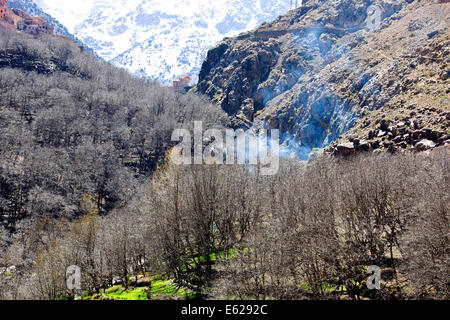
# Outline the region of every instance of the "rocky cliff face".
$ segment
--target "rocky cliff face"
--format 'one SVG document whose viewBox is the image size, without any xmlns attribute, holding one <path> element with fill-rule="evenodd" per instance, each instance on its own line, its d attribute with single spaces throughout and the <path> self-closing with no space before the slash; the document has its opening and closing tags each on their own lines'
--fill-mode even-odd
<svg viewBox="0 0 450 320">
<path fill-rule="evenodd" d="M 254 31 L 242 34 L 235 38 L 227 38 L 209 52 L 200 72 L 198 85 L 192 90 L 208 96 L 228 113 L 236 126 L 250 127 L 256 124 L 281 129 L 285 134 L 285 140 L 294 141 L 301 155 L 308 154 L 312 149 L 324 147 L 337 140 L 346 140 L 342 136 L 352 128 L 364 126 L 360 141 L 380 124 L 381 119 L 366 119 L 370 116 L 401 119 L 393 113 L 403 113 L 403 108 L 431 108 L 437 111 L 436 116 L 430 116 L 437 130 L 446 131 L 448 127 L 445 112 L 449 107 L 448 77 L 449 67 L 448 45 L 450 5 L 429 1 L 371 1 L 367 0 L 359 1 L 346 0 L 336 1 L 305 0 L 303 7 L 292 11 L 272 22 L 264 25 Z M 412 116 L 403 120 L 411 122 L 416 119 Z"/>
</svg>

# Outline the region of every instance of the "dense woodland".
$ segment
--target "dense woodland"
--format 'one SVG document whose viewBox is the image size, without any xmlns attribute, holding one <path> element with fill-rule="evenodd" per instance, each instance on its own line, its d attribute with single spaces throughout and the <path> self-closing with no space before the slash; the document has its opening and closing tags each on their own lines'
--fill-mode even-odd
<svg viewBox="0 0 450 320">
<path fill-rule="evenodd" d="M 177 166 L 164 159 L 173 129 L 200 120 L 209 125 L 227 125 L 223 113 L 200 97 L 175 93 L 152 82 L 135 79 L 123 71 L 99 61 L 70 42 L 50 37 L 38 40 L 15 34 L 2 34 L 0 61 L 0 126 L 2 141 L 0 145 L 0 267 L 15 266 L 14 271 L 0 273 L 0 299 L 61 299 L 98 293 L 112 285 L 114 278 L 120 277 L 125 287 L 131 286 L 139 274 L 164 274 L 180 286 L 188 288 L 202 298 L 315 299 L 363 298 L 392 299 L 449 298 L 449 218 L 450 160 L 448 148 L 439 148 L 429 153 L 363 156 L 344 159 L 318 158 L 309 162 L 283 158 L 279 173 L 273 176 L 261 176 L 257 167 L 235 166 Z M 364 284 L 368 265 L 379 265 L 383 270 L 382 290 L 369 291 Z M 66 286 L 66 268 L 72 265 L 80 266 L 83 273 L 81 290 L 68 290 Z M 211 253 L 225 252 L 224 258 L 213 259 Z"/>
<path fill-rule="evenodd" d="M 3 31 L 0 58 L 0 118 L 0 126 L 2 141 L 0 153 L 0 221 L 9 231 L 14 231 L 19 221 L 26 217 L 50 214 L 56 217 L 75 217 L 83 213 L 79 203 L 83 195 L 89 195 L 96 199 L 99 212 L 103 214 L 130 198 L 138 184 L 151 174 L 160 159 L 171 144 L 171 135 L 173 130 L 194 119 L 204 121 L 205 125 L 220 122 L 223 114 L 217 108 L 195 96 L 177 94 L 152 82 L 132 78 L 127 72 L 101 62 L 89 53 L 82 52 L 75 43 L 53 37 L 34 39 L 22 34 Z"/>
</svg>

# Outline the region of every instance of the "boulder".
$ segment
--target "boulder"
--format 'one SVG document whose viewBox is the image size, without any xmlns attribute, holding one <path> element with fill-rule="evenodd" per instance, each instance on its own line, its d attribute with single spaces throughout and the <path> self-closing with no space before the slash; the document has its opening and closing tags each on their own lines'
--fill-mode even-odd
<svg viewBox="0 0 450 320">
<path fill-rule="evenodd" d="M 439 32 L 438 30 L 434 30 L 434 31 L 428 33 L 427 36 L 429 39 L 433 38 L 440 33 Z"/>
<path fill-rule="evenodd" d="M 357 145 L 355 141 L 354 144 L 354 146 L 357 151 L 369 151 L 370 149 L 370 145 L 368 141 L 362 140 L 358 142 L 358 144 Z"/>
<path fill-rule="evenodd" d="M 396 132 L 397 130 L 397 126 L 393 125 L 391 125 L 388 127 L 388 131 L 391 132 Z"/>
<path fill-rule="evenodd" d="M 413 139 L 418 139 L 425 136 L 425 132 L 421 130 L 416 130 L 412 132 L 412 135 L 411 135 Z"/>
<path fill-rule="evenodd" d="M 333 146 L 331 145 L 327 147 L 323 150 L 327 153 L 332 154 L 334 154 L 336 152 L 336 148 Z"/>
<path fill-rule="evenodd" d="M 16 271 L 16 267 L 17 266 L 13 265 L 6 268 L 6 273 L 12 273 Z"/>
<path fill-rule="evenodd" d="M 429 139 L 433 138 L 432 137 L 431 138 L 433 130 L 430 128 L 426 128 L 424 129 L 425 131 L 425 137 Z"/>
<path fill-rule="evenodd" d="M 372 149 L 376 149 L 380 148 L 380 143 L 377 139 L 377 141 L 375 141 L 371 143 L 371 147 Z"/>
<path fill-rule="evenodd" d="M 434 141 L 440 140 L 439 139 L 443 136 L 444 136 L 445 133 L 442 131 L 432 130 L 430 134 L 430 138 Z"/>
<path fill-rule="evenodd" d="M 450 69 L 448 70 L 446 70 L 442 71 L 440 75 L 440 79 L 445 81 L 446 80 L 450 78 Z"/>
<path fill-rule="evenodd" d="M 118 276 L 114 276 L 116 277 L 113 277 L 112 282 L 113 285 L 120 284 L 122 283 L 122 278 Z"/>
<path fill-rule="evenodd" d="M 348 138 L 350 142 L 354 142 L 357 138 L 358 137 L 354 134 L 350 134 Z"/>
<path fill-rule="evenodd" d="M 387 132 L 382 130 L 380 130 L 377 136 L 377 137 L 381 137 L 385 136 Z"/>
<path fill-rule="evenodd" d="M 445 141 L 450 140 L 450 134 L 447 134 L 442 136 L 437 140 L 437 144 L 442 145 L 440 144 L 444 144 Z"/>
<path fill-rule="evenodd" d="M 423 151 L 431 149 L 435 147 L 436 145 L 434 142 L 426 139 L 424 139 L 420 141 L 415 145 L 415 149 L 418 151 Z"/>
<path fill-rule="evenodd" d="M 346 143 L 338 144 L 336 148 L 336 154 L 342 156 L 350 155 L 355 153 L 355 151 L 354 144 L 350 142 L 348 143 Z"/>
<path fill-rule="evenodd" d="M 389 127 L 390 123 L 389 121 L 383 119 L 383 121 L 382 119 L 379 126 L 382 131 L 389 131 Z"/>
<path fill-rule="evenodd" d="M 395 144 L 391 141 L 385 141 L 383 144 L 384 147 L 387 148 L 395 146 L 393 145 Z"/>
</svg>

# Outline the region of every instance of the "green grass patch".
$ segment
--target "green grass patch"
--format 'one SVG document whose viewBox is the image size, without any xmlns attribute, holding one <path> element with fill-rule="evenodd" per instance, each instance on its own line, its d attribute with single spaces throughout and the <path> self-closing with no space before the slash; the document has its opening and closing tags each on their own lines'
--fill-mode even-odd
<svg viewBox="0 0 450 320">
<path fill-rule="evenodd" d="M 174 284 L 172 280 L 160 280 L 152 282 L 151 296 L 152 298 L 165 297 L 172 297 L 177 296 L 182 298 L 189 299 L 194 297 L 194 293 L 187 290 L 183 288 L 179 288 L 176 284 Z"/>
<path fill-rule="evenodd" d="M 147 297 L 147 288 L 143 287 L 144 288 L 134 288 L 126 290 L 124 290 L 121 288 L 117 289 L 114 291 L 110 291 L 107 293 L 105 293 L 105 295 L 111 298 L 119 300 L 148 300 Z"/>
<path fill-rule="evenodd" d="M 152 299 L 157 300 L 163 298 L 174 298 L 191 299 L 195 298 L 195 293 L 185 288 L 177 286 L 171 279 L 167 279 L 159 275 L 154 275 L 150 277 L 145 277 L 145 280 L 151 281 L 150 295 L 148 295 L 149 287 L 143 286 L 132 287 L 127 290 L 126 291 L 122 285 L 115 285 L 105 290 L 104 296 L 114 299 L 121 300 L 148 300 L 148 296 Z M 209 255 L 210 260 L 214 262 L 221 259 L 231 259 L 242 253 L 246 253 L 250 250 L 247 248 L 240 249 L 232 248 L 228 250 L 223 250 Z M 196 263 L 202 262 L 206 262 L 205 256 L 200 256 L 190 259 L 187 264 L 192 266 Z M 182 272 L 186 272 L 186 267 L 182 268 Z M 89 298 L 98 298 L 93 296 Z"/>
<path fill-rule="evenodd" d="M 345 291 L 345 287 L 340 286 L 336 284 L 327 282 L 328 281 L 322 281 L 321 284 L 321 291 L 326 294 L 330 294 L 334 292 L 338 292 Z M 299 286 L 300 289 L 304 291 L 309 293 L 313 293 L 313 289 L 312 288 L 309 284 L 305 283 Z"/>
<path fill-rule="evenodd" d="M 210 261 L 214 261 L 214 262 L 220 259 L 230 259 L 235 258 L 237 253 L 241 252 L 243 253 L 247 253 L 249 249 L 245 248 L 240 250 L 238 249 L 232 248 L 228 250 L 226 254 L 224 250 L 223 250 L 216 253 L 212 253 L 208 256 L 210 256 Z M 201 257 L 196 257 L 192 259 L 190 265 L 192 265 L 195 261 L 195 263 L 202 262 L 206 262 L 206 257 L 204 256 L 199 256 Z"/>
<path fill-rule="evenodd" d="M 157 300 L 163 298 L 169 297 L 175 298 L 190 299 L 194 298 L 194 293 L 184 288 L 180 288 L 170 280 L 156 280 L 152 281 L 149 298 Z M 104 294 L 107 297 L 117 300 L 131 300 L 135 301 L 140 300 L 148 300 L 148 293 L 149 287 L 136 287 L 126 290 L 120 285 L 119 285 L 108 288 Z"/>
</svg>

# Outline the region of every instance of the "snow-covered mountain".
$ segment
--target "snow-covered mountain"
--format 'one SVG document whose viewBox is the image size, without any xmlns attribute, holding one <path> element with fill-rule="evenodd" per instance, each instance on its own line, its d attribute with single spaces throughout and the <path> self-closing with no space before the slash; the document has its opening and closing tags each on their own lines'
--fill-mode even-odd
<svg viewBox="0 0 450 320">
<path fill-rule="evenodd" d="M 82 0 L 61 4 L 60 0 L 35 0 L 44 10 L 61 21 L 77 36 L 103 58 L 125 68 L 138 75 L 155 78 L 166 84 L 181 76 L 187 75 L 196 81 L 202 63 L 208 50 L 225 37 L 233 36 L 255 28 L 264 22 L 268 22 L 288 11 L 295 1 L 287 0 L 144 0 Z"/>
</svg>

